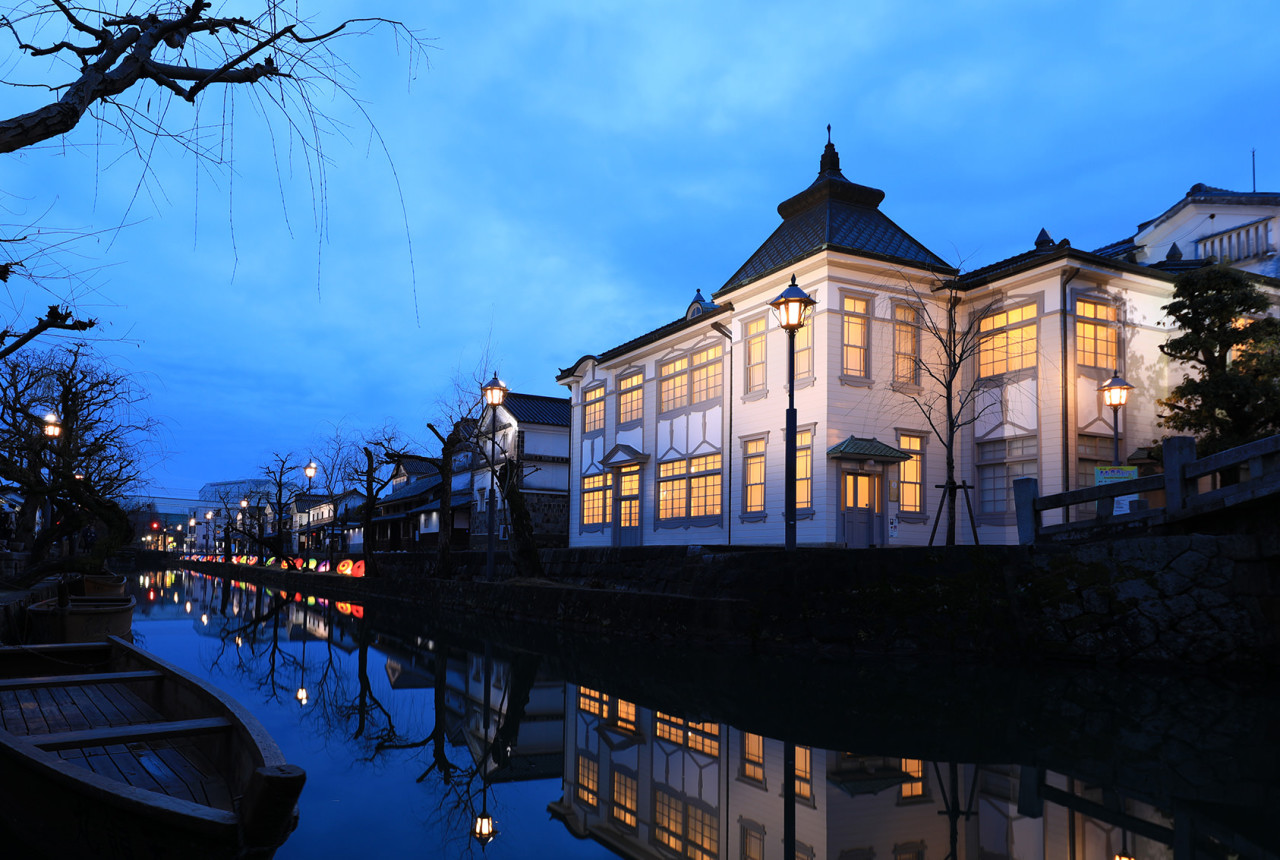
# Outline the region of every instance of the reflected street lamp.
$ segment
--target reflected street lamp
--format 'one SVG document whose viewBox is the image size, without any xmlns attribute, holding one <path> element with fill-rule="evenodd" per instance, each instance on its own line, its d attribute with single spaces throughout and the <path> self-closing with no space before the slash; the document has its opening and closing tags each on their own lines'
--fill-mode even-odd
<svg viewBox="0 0 1280 860">
<path fill-rule="evenodd" d="M 1112 378 L 1097 389 L 1102 393 L 1105 405 L 1113 409 L 1113 466 L 1121 465 L 1119 446 L 1119 432 L 1118 417 L 1120 409 L 1126 404 L 1129 391 L 1135 388 L 1120 377 L 1118 369 L 1116 369 Z"/>
<path fill-rule="evenodd" d="M 786 413 L 784 482 L 785 486 L 785 511 L 784 516 L 785 550 L 794 550 L 796 546 L 796 414 L 794 402 L 795 364 L 795 334 L 805 323 L 809 315 L 808 310 L 817 302 L 798 286 L 793 273 L 790 285 L 776 298 L 768 304 L 774 308 L 780 326 L 788 333 L 788 373 L 787 377 L 788 403 Z"/>
<path fill-rule="evenodd" d="M 491 416 L 490 453 L 489 463 L 490 477 L 488 498 L 487 578 L 492 581 L 494 566 L 496 520 L 495 489 L 496 454 L 496 426 L 497 410 L 503 403 L 508 390 L 495 374 L 488 384 L 482 387 L 483 399 L 490 409 Z"/>
</svg>

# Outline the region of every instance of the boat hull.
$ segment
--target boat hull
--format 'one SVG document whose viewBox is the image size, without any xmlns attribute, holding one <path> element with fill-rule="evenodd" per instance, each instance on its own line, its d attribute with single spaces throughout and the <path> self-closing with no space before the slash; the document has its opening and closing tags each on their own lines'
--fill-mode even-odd
<svg viewBox="0 0 1280 860">
<path fill-rule="evenodd" d="M 131 639 L 133 613 L 137 600 L 132 596 L 111 596 L 73 597 L 67 607 L 59 607 L 56 598 L 38 602 L 26 608 L 30 634 L 28 638 L 34 644 L 105 642 L 111 636 Z"/>
</svg>

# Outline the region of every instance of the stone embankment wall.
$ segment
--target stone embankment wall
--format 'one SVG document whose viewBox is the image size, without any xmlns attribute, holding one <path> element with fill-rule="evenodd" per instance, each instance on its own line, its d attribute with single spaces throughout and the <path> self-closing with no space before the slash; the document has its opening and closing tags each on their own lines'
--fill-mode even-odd
<svg viewBox="0 0 1280 860">
<path fill-rule="evenodd" d="M 474 613 L 530 624 L 597 632 L 604 637 L 718 642 L 767 650 L 800 648 L 830 653 L 940 654 L 1013 656 L 1028 653 L 1083 659 L 1214 664 L 1280 664 L 1280 540 L 1266 535 L 1136 537 L 1084 546 L 913 548 L 863 550 L 803 549 L 791 553 L 770 549 L 655 547 L 542 551 L 544 578 L 517 579 L 502 559 L 493 582 L 485 581 L 484 553 L 458 553 L 450 578 L 434 577 L 428 555 L 404 553 L 379 556 L 379 578 L 360 580 L 304 573 L 264 572 L 265 577 L 290 590 L 312 590 L 348 600 L 388 598 L 417 600 L 439 613 Z M 221 572 L 223 565 L 193 564 L 210 572 Z M 236 568 L 235 578 L 252 578 L 246 569 Z"/>
</svg>

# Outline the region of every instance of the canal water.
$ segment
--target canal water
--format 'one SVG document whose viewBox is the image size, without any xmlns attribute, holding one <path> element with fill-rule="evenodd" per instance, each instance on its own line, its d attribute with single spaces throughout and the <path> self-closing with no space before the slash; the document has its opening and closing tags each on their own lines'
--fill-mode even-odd
<svg viewBox="0 0 1280 860">
<path fill-rule="evenodd" d="M 453 618 L 402 605 L 361 606 L 175 571 L 137 574 L 135 634 L 140 646 L 231 693 L 260 719 L 291 761 L 307 770 L 298 827 L 277 858 L 353 857 L 633 858 L 874 860 L 1191 858 L 1280 857 L 1280 699 L 1267 681 L 1062 667 L 979 666 L 910 660 L 767 659 L 689 650 L 678 643 L 618 641 Z M 496 834 L 483 848 L 471 831 L 490 818 Z"/>
</svg>

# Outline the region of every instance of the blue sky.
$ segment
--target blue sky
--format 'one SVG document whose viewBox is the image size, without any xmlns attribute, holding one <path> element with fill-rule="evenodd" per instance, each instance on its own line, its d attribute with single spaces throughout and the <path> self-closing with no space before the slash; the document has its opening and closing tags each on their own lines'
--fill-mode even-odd
<svg viewBox="0 0 1280 860">
<path fill-rule="evenodd" d="M 1251 185 L 1250 150 L 1256 147 L 1258 189 L 1280 190 L 1279 118 L 1273 94 L 1280 10 L 1274 3 L 1076 2 L 507 3 L 312 2 L 317 29 L 342 18 L 375 13 L 399 19 L 431 40 L 427 64 L 413 62 L 388 34 L 346 40 L 340 47 L 359 106 L 316 95 L 343 128 L 326 142 L 327 170 L 319 186 L 296 151 L 264 134 L 251 99 L 234 100 L 233 170 L 201 165 L 174 146 L 158 145 L 147 163 L 91 121 L 57 144 L 2 157 L 8 221 L 114 231 L 80 244 L 86 266 L 104 266 L 83 306 L 103 320 L 99 350 L 136 375 L 164 429 L 151 480 L 160 494 L 191 494 L 204 482 L 254 475 L 273 450 L 309 454 L 338 424 L 354 432 L 391 423 L 422 443 L 454 376 L 481 374 L 484 351 L 513 390 L 561 395 L 554 376 L 584 353 L 597 353 L 679 316 L 696 290 L 716 291 L 779 223 L 775 207 L 814 179 L 829 122 L 846 177 L 887 192 L 881 210 L 943 258 L 968 270 L 1028 249 L 1040 228 L 1087 250 L 1124 237 L 1177 201 L 1196 181 L 1246 191 Z M 167 122 L 211 128 L 232 104 L 210 91 L 199 109 L 173 104 Z M 0 89 L 6 116 L 32 108 L 34 92 Z M 1 68 L 8 79 L 20 70 L 12 56 Z"/>
</svg>

